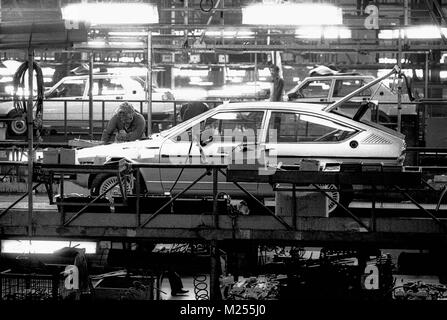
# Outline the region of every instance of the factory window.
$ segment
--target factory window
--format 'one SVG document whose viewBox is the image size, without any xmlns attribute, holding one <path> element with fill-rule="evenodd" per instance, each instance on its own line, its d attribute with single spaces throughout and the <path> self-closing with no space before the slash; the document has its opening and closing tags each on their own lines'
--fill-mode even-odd
<svg viewBox="0 0 447 320">
<path fill-rule="evenodd" d="M 326 119 L 319 117 L 306 115 L 297 113 L 285 112 L 273 112 L 270 120 L 268 140 L 270 142 L 276 137 L 278 143 L 316 142 L 320 142 L 341 141 L 346 139 L 355 134 L 355 130 Z"/>
</svg>

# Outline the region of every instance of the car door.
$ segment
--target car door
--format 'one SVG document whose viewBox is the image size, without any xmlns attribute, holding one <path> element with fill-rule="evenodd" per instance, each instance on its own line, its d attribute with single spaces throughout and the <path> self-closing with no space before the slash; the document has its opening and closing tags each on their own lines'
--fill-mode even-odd
<svg viewBox="0 0 447 320">
<path fill-rule="evenodd" d="M 86 79 L 78 78 L 66 78 L 54 87 L 46 95 L 43 108 L 43 119 L 44 125 L 51 125 L 52 128 L 56 128 L 62 131 L 66 122 L 67 129 L 73 128 L 77 128 L 83 125 L 83 104 L 82 100 L 86 90 Z M 65 107 L 66 109 L 66 116 L 65 113 Z"/>
<path fill-rule="evenodd" d="M 303 112 L 285 111 L 272 111 L 269 113 L 268 128 L 265 143 L 265 149 L 266 161 L 273 164 L 294 165 L 298 165 L 302 159 L 314 159 L 319 160 L 321 164 L 330 163 L 339 163 L 345 161 L 359 161 L 360 152 L 349 143 L 359 130 L 319 114 L 315 114 Z M 264 193 L 269 190 L 264 189 L 259 192 Z"/>
<path fill-rule="evenodd" d="M 209 113 L 203 118 L 197 120 L 180 132 L 176 133 L 163 143 L 160 153 L 160 162 L 183 164 L 187 162 L 201 164 L 255 164 L 258 157 L 257 138 L 261 133 L 264 116 L 264 111 L 239 110 L 235 111 L 224 110 L 214 113 Z M 204 169 L 161 168 L 160 177 L 164 187 L 176 193 L 183 189 L 203 173 Z M 206 176 L 189 191 L 190 194 L 205 195 L 212 195 L 212 176 Z M 218 191 L 227 193 L 233 196 L 241 195 L 242 191 L 232 183 L 227 183 L 224 175 L 218 174 Z M 242 187 L 253 194 L 257 194 L 257 183 L 241 183 Z"/>
</svg>

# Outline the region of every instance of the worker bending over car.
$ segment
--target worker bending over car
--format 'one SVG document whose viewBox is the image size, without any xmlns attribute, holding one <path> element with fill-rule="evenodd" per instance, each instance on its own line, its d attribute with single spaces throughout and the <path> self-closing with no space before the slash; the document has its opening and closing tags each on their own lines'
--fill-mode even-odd
<svg viewBox="0 0 447 320">
<path fill-rule="evenodd" d="M 143 116 L 135 110 L 133 106 L 127 102 L 122 102 L 124 103 L 120 104 L 115 113 L 109 121 L 106 128 L 103 132 L 101 140 L 105 144 L 109 144 L 115 142 L 121 142 L 134 141 L 145 137 L 144 133 L 145 127 L 145 120 Z M 115 136 L 114 140 L 113 138 L 114 134 Z"/>
</svg>

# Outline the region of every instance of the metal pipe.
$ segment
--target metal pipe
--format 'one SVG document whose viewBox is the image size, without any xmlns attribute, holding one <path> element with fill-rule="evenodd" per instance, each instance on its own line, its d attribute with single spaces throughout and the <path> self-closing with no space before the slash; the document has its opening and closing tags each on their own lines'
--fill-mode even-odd
<svg viewBox="0 0 447 320">
<path fill-rule="evenodd" d="M 217 202 L 218 180 L 218 170 L 217 168 L 213 168 L 212 170 L 213 180 L 213 212 L 214 226 L 217 230 L 219 227 L 218 211 Z"/>
<path fill-rule="evenodd" d="M 100 132 L 104 132 L 105 126 L 105 102 L 103 99 L 102 104 L 102 127 L 101 125 L 102 131 Z"/>
<path fill-rule="evenodd" d="M 425 55 L 425 65 L 424 84 L 424 99 L 427 99 L 428 97 L 428 87 L 429 69 L 429 52 L 426 52 Z M 424 115 L 425 117 L 426 109 L 426 108 L 424 108 Z M 424 116 L 424 120 L 425 122 L 425 118 Z"/>
<path fill-rule="evenodd" d="M 376 189 L 375 185 L 372 185 L 372 199 L 371 216 L 371 231 L 375 232 L 376 230 L 376 216 L 375 212 L 376 204 Z"/>
<path fill-rule="evenodd" d="M 64 138 L 66 142 L 67 140 L 67 100 L 64 100 Z"/>
<path fill-rule="evenodd" d="M 147 108 L 147 132 L 148 138 L 152 133 L 152 31 L 148 28 L 147 35 L 147 75 L 146 88 Z"/>
<path fill-rule="evenodd" d="M 296 185 L 294 182 L 292 185 L 292 210 L 293 214 L 292 219 L 292 224 L 296 231 L 297 227 L 297 223 L 296 225 L 297 219 L 297 211 L 296 200 L 297 202 L 296 193 Z"/>
<path fill-rule="evenodd" d="M 89 88 L 88 92 L 89 98 L 89 129 L 90 139 L 93 140 L 93 53 L 91 53 L 89 57 Z"/>
<path fill-rule="evenodd" d="M 401 113 L 402 105 L 402 85 L 401 78 L 400 76 L 397 82 L 398 86 L 397 91 L 397 131 L 401 133 L 402 127 L 402 123 L 401 125 L 402 119 L 402 111 Z M 399 69 L 400 70 L 401 70 L 402 50 L 402 40 L 400 36 L 398 38 L 398 47 L 397 62 Z"/>
<path fill-rule="evenodd" d="M 32 222 L 33 208 L 33 179 L 32 181 L 33 173 L 33 163 L 34 159 L 33 148 L 33 75 L 34 57 L 34 53 L 32 48 L 28 48 L 28 89 L 27 114 L 28 145 L 28 210 L 28 232 L 31 237 L 32 233 L 32 228 L 33 220 Z"/>
<path fill-rule="evenodd" d="M 135 219 L 136 223 L 136 227 L 138 227 L 140 224 L 140 191 L 141 193 L 140 186 L 140 173 L 138 169 L 136 172 L 136 215 Z"/>
</svg>

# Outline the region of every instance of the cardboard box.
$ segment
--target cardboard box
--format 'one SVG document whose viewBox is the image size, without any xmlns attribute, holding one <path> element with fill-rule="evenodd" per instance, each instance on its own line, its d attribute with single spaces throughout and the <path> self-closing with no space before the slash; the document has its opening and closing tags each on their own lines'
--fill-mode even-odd
<svg viewBox="0 0 447 320">
<path fill-rule="evenodd" d="M 319 192 L 296 192 L 296 212 L 298 217 L 314 216 L 319 217 L 328 217 L 328 199 L 324 195 Z M 279 216 L 293 216 L 293 193 L 288 191 L 276 191 L 275 194 L 276 205 L 275 208 L 275 214 Z"/>
<path fill-rule="evenodd" d="M 75 150 L 73 149 L 69 149 L 63 148 L 59 150 L 59 163 L 62 164 L 75 164 Z"/>
<path fill-rule="evenodd" d="M 59 150 L 54 148 L 48 148 L 43 150 L 43 163 L 46 164 L 58 164 L 59 162 Z"/>
</svg>

